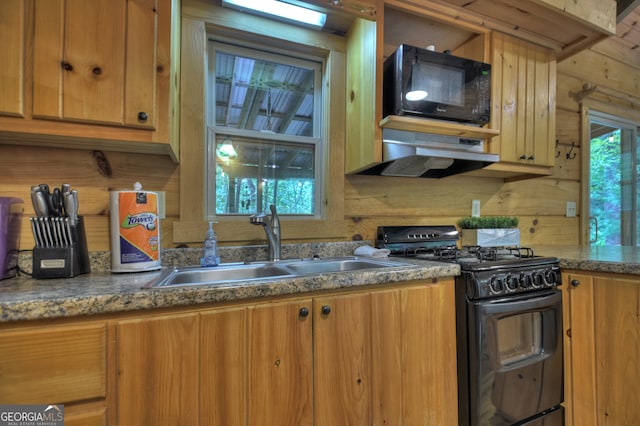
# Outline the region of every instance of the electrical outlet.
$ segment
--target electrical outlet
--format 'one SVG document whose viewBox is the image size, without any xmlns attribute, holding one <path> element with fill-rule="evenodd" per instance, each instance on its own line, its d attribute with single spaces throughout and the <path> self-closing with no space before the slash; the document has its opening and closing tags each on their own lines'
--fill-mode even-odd
<svg viewBox="0 0 640 426">
<path fill-rule="evenodd" d="M 576 202 L 574 202 L 568 201 L 566 204 L 566 217 L 576 217 L 577 209 Z"/>
<path fill-rule="evenodd" d="M 471 216 L 474 217 L 480 217 L 480 206 L 481 208 L 480 200 L 472 200 Z"/>
</svg>

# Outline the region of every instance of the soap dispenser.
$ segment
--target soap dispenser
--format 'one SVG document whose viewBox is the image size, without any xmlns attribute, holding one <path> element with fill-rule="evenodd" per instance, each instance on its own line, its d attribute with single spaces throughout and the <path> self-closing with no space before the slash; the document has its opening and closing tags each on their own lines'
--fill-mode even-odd
<svg viewBox="0 0 640 426">
<path fill-rule="evenodd" d="M 200 260 L 201 266 L 206 267 L 217 266 L 219 262 L 217 243 L 217 237 L 213 229 L 213 224 L 218 222 L 209 221 L 209 228 L 203 244 L 202 255 Z"/>
</svg>

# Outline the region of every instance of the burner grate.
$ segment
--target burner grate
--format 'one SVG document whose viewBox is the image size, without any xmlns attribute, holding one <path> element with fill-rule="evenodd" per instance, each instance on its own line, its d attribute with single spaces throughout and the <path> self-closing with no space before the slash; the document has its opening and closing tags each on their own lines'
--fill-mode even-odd
<svg viewBox="0 0 640 426">
<path fill-rule="evenodd" d="M 494 247 L 472 246 L 463 246 L 460 252 L 462 258 L 473 257 L 480 261 L 494 261 L 506 259 L 518 259 L 531 258 L 535 257 L 533 249 L 526 247 Z"/>
<path fill-rule="evenodd" d="M 515 260 L 535 257 L 533 249 L 526 247 L 494 247 L 472 246 L 463 246 L 461 249 L 456 246 L 428 247 L 423 247 L 416 246 L 412 247 L 406 247 L 399 249 L 392 250 L 392 255 L 403 257 L 418 257 L 426 260 L 465 263 L 477 263 L 504 260 Z"/>
</svg>

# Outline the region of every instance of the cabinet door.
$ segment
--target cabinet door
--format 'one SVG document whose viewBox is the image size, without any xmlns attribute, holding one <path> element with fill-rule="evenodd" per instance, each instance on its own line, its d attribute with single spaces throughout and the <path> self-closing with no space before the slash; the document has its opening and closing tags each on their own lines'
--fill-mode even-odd
<svg viewBox="0 0 640 426">
<path fill-rule="evenodd" d="M 382 69 L 382 59 L 377 59 L 377 22 L 362 20 L 355 20 L 347 37 L 347 70 L 346 81 L 348 98 L 346 108 L 347 119 L 345 153 L 345 169 L 346 173 L 353 173 L 382 162 L 382 147 L 381 132 L 377 124 L 380 118 L 376 110 L 382 111 L 382 101 L 381 97 L 382 79 L 378 77 L 379 84 L 376 80 L 376 73 L 371 70 Z"/>
<path fill-rule="evenodd" d="M 25 68 L 25 53 L 27 36 L 26 29 L 26 13 L 27 3 L 23 0 L 3 0 L 0 4 L 0 42 L 3 46 L 0 50 L 0 62 L 2 66 L 0 73 L 0 115 L 23 116 L 24 112 Z"/>
<path fill-rule="evenodd" d="M 155 424 L 188 425 L 198 424 L 198 409 L 199 357 L 198 349 L 199 339 L 199 323 L 197 314 L 185 314 L 183 315 L 167 315 L 143 319 L 122 320 L 117 325 L 117 418 L 114 424 L 131 425 Z"/>
<path fill-rule="evenodd" d="M 640 406 L 637 399 L 640 391 L 640 280 L 636 278 L 624 278 L 601 276 L 594 276 L 593 281 L 593 292 L 595 327 L 596 390 L 597 404 L 597 424 L 608 425 L 640 425 Z"/>
<path fill-rule="evenodd" d="M 250 309 L 249 316 L 249 363 L 248 417 L 246 425 L 292 425 L 301 426 L 313 424 L 313 412 L 312 389 L 313 385 L 311 299 L 260 305 Z"/>
<path fill-rule="evenodd" d="M 247 354 L 247 324 L 248 308 L 244 307 L 214 310 L 201 314 L 201 333 L 200 414 L 201 424 L 220 425 L 242 425 L 247 424 L 246 413 L 248 365 Z"/>
<path fill-rule="evenodd" d="M 157 0 L 136 0 L 126 2 L 122 0 L 99 0 L 88 2 L 81 0 L 35 0 L 33 116 L 84 122 L 150 127 L 155 119 L 155 82 L 156 72 Z M 147 115 L 144 121 L 138 117 L 139 112 Z"/>
<path fill-rule="evenodd" d="M 103 399 L 106 395 L 107 369 L 106 365 L 107 351 L 107 331 L 104 323 L 94 325 L 43 327 L 0 331 L 0 401 L 4 404 L 63 404 L 78 401 Z"/>
<path fill-rule="evenodd" d="M 367 293 L 357 294 L 314 299 L 314 380 L 315 402 L 315 425 L 358 425 L 371 424 L 371 402 L 372 388 L 371 365 L 371 324 L 370 295 Z"/>
<path fill-rule="evenodd" d="M 457 424 L 457 389 L 454 285 L 453 280 L 444 280 L 435 285 L 428 285 L 397 290 L 372 293 L 372 342 L 374 387 L 373 396 L 374 424 L 414 425 L 418 424 L 449 425 Z"/>
<path fill-rule="evenodd" d="M 568 409 L 567 419 L 569 425 L 596 425 L 595 361 L 594 305 L 593 294 L 593 278 L 588 275 L 568 274 L 568 285 L 563 288 L 563 304 L 565 336 L 565 365 L 565 403 Z"/>
<path fill-rule="evenodd" d="M 490 144 L 491 152 L 499 154 L 501 162 L 540 166 L 553 166 L 555 161 L 555 126 L 556 59 L 552 51 L 517 38 L 496 32 L 492 34 L 492 71 L 493 75 L 492 100 L 493 106 L 491 128 L 500 129 L 500 135 L 491 139 Z"/>
</svg>

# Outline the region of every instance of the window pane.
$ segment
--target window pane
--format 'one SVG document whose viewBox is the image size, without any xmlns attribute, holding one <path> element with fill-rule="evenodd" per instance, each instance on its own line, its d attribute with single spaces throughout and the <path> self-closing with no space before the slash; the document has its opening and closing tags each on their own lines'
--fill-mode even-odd
<svg viewBox="0 0 640 426">
<path fill-rule="evenodd" d="M 590 110 L 589 175 L 590 192 L 589 197 L 590 243 L 599 246 L 629 246 L 638 244 L 636 236 L 638 229 L 638 162 L 637 125 L 623 119 Z"/>
<path fill-rule="evenodd" d="M 216 102 L 215 125 L 240 129 L 272 132 L 282 134 L 314 137 L 314 96 L 315 70 L 282 63 L 224 52 L 216 50 Z"/>
<path fill-rule="evenodd" d="M 315 146 L 310 144 L 291 144 L 278 142 L 226 137 L 218 136 L 217 142 L 215 166 L 216 170 L 216 214 L 250 214 L 269 210 L 269 205 L 274 204 L 280 214 L 310 215 L 314 213 L 315 185 Z"/>
<path fill-rule="evenodd" d="M 595 225 L 591 230 L 590 240 L 594 241 L 593 245 L 611 245 L 615 246 L 621 244 L 621 205 L 622 201 L 621 182 L 621 154 L 620 129 L 600 125 L 599 132 L 592 131 L 592 135 L 598 135 L 590 140 L 590 215 L 597 220 L 597 239 Z M 597 125 L 592 124 L 592 129 Z"/>
</svg>

